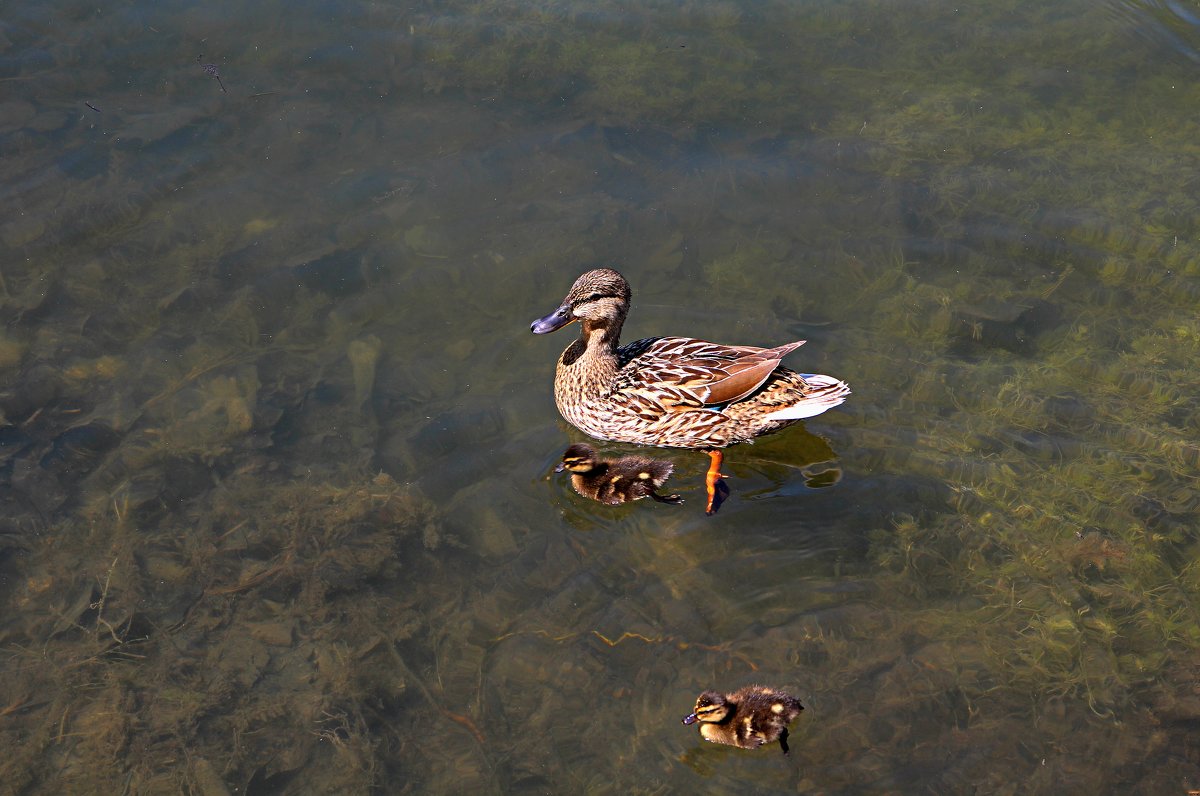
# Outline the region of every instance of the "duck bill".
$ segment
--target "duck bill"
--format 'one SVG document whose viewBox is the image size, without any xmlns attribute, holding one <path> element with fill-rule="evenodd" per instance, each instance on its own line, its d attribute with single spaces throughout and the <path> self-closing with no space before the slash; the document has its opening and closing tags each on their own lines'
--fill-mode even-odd
<svg viewBox="0 0 1200 796">
<path fill-rule="evenodd" d="M 570 305 L 564 304 L 548 315 L 542 318 L 535 320 L 531 325 L 531 331 L 536 334 L 545 334 L 553 332 L 572 322 L 575 318 L 572 315 Z"/>
<path fill-rule="evenodd" d="M 681 720 L 684 725 L 689 725 L 695 723 L 698 719 L 697 714 L 693 713 L 686 716 Z"/>
<path fill-rule="evenodd" d="M 565 463 L 559 463 L 555 468 L 554 472 L 559 473 L 563 472 L 566 468 Z"/>
</svg>

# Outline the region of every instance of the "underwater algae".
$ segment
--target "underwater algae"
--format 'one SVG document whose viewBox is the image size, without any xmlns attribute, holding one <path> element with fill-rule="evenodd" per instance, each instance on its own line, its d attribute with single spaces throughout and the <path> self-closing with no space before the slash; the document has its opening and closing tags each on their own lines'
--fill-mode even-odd
<svg viewBox="0 0 1200 796">
<path fill-rule="evenodd" d="M 446 539 L 421 491 L 368 467 L 378 434 L 369 398 L 381 341 L 326 313 L 328 298 L 299 286 L 284 305 L 266 308 L 251 287 L 220 298 L 210 274 L 183 281 L 156 262 L 142 279 L 134 257 L 117 254 L 56 275 L 64 300 L 53 305 L 55 322 L 34 324 L 28 314 L 8 330 L 24 352 L 1 397 L 10 435 L 5 451 L 9 474 L 5 601 L 3 711 L 6 749 L 2 777 L 14 791 L 36 791 L 53 785 L 80 792 L 225 792 L 225 788 L 281 789 L 307 768 L 303 780 L 331 790 L 367 788 L 383 775 L 375 721 L 393 722 L 390 705 L 420 683 L 402 672 L 397 648 L 422 627 L 419 611 L 369 596 L 376 586 L 423 567 Z M 125 289 L 166 300 L 125 302 L 101 314 L 122 271 Z M 41 277 L 37 268 L 6 271 L 8 288 L 16 289 Z M 322 389 L 348 396 L 344 404 L 309 399 Z M 274 445 L 289 447 L 295 458 L 275 456 Z M 185 251 L 176 262 L 194 264 Z"/>
<path fill-rule="evenodd" d="M 368 466 L 380 432 L 371 419 L 379 337 L 360 334 L 359 316 L 330 314 L 328 293 L 293 284 L 282 302 L 262 301 L 294 268 L 229 270 L 227 251 L 271 225 L 239 224 L 208 239 L 181 241 L 169 198 L 115 229 L 92 232 L 111 246 L 77 264 L 74 239 L 55 231 L 47 250 L 4 270 L 2 303 L 7 317 L 5 383 L 0 399 L 5 427 L 4 623 L 1 632 L 6 673 L 0 703 L 6 749 L 0 777 L 13 792 L 35 792 L 52 786 L 78 792 L 204 792 L 284 788 L 309 766 L 303 781 L 331 790 L 364 790 L 382 776 L 381 750 L 404 744 L 378 741 L 374 721 L 394 722 L 390 705 L 409 697 L 420 702 L 420 677 L 404 675 L 400 649 L 423 625 L 417 614 L 367 595 L 447 542 L 419 489 L 401 485 Z M 268 452 L 278 444 L 291 449 L 294 459 Z M 73 252 L 59 264 L 48 254 Z M 348 395 L 344 404 L 320 396 Z"/>
<path fill-rule="evenodd" d="M 4 699 L 18 719 L 6 722 L 5 780 L 20 790 L 48 776 L 67 788 L 149 791 L 200 786 L 210 764 L 219 762 L 219 780 L 240 787 L 286 782 L 301 768 L 310 784 L 358 789 L 379 777 L 377 721 L 392 721 L 383 703 L 398 700 L 416 683 L 398 669 L 396 648 L 422 625 L 419 608 L 405 615 L 396 604 L 368 597 L 362 586 L 418 561 L 440 541 L 423 499 L 384 476 L 359 479 L 341 487 L 292 479 L 282 484 L 260 470 L 246 470 L 215 489 L 204 514 L 160 518 L 159 533 L 146 537 L 119 501 L 97 516 L 86 512 L 86 527 L 59 529 L 86 538 L 73 567 L 63 570 L 63 550 L 36 557 L 16 604 L 25 604 L 26 626 L 5 630 L 9 660 Z M 35 628 L 48 607 L 58 618 L 55 632 L 42 639 Z M 170 524 L 200 519 L 198 533 L 169 533 Z M 58 604 L 52 594 L 74 594 L 82 585 L 84 600 Z"/>
<path fill-rule="evenodd" d="M 1112 32 L 1081 36 L 1078 6 L 1003 3 L 960 17 L 937 5 L 684 3 L 667 6 L 471 3 L 414 13 L 357 8 L 401 42 L 361 73 L 348 47 L 298 48 L 285 36 L 259 38 L 263 56 L 238 63 L 239 40 L 218 58 L 235 96 L 271 72 L 271 113 L 246 105 L 167 108 L 126 91 L 103 69 L 73 69 L 104 114 L 83 117 L 23 98 L 4 111 L 14 153 L 51 153 L 61 180 L 24 156 L 0 165 L 27 207 L 6 217 L 0 239 L 30 257 L 3 268 L 4 463 L 11 466 L 3 539 L 5 681 L 0 687 L 5 783 L 30 792 L 97 787 L 108 792 L 416 788 L 668 792 L 684 784 L 738 790 L 901 791 L 931 784 L 953 792 L 1173 791 L 1196 784 L 1197 502 L 1197 281 L 1194 80 Z M 810 337 L 804 362 L 836 361 L 863 394 L 820 428 L 837 450 L 840 495 L 893 504 L 853 514 L 817 563 L 788 557 L 790 538 L 815 526 L 812 494 L 745 503 L 768 531 L 736 538 L 638 513 L 538 512 L 551 493 L 527 473 L 560 437 L 518 406 L 546 391 L 507 343 L 446 324 L 445 298 L 483 326 L 505 328 L 533 276 L 557 264 L 613 258 L 642 269 L 642 291 L 700 328 L 731 329 L 750 342 Z M 672 703 L 704 684 L 783 671 L 816 700 L 794 736 L 803 771 L 764 771 L 756 759 L 688 745 Z M 221 100 L 188 51 L 161 53 L 167 95 Z M 219 166 L 234 144 L 270 153 L 268 187 Z M 428 153 L 384 170 L 343 153 L 376 149 L 383 134 Z M 329 109 L 314 97 L 379 88 L 404 109 Z M 123 145 L 58 151 L 62 140 L 122 120 Z M 485 297 L 472 288 L 485 266 L 522 276 Z M 522 105 L 511 119 L 461 109 L 461 99 Z M 212 28 L 224 10 L 197 7 L 188 20 Z M 361 212 L 329 219 L 325 193 Z M 472 194 L 511 200 L 500 217 Z M 408 339 L 437 328 L 439 350 Z M 747 599 L 726 583 L 766 583 Z"/>
<path fill-rule="evenodd" d="M 1192 276 L 1166 274 L 1153 264 L 1131 268 L 1118 284 L 1130 303 L 1097 307 L 1086 286 L 1097 260 L 1077 257 L 1030 290 L 1016 291 L 1004 279 L 944 287 L 902 276 L 907 289 L 880 304 L 881 319 L 918 350 L 922 368 L 902 381 L 887 426 L 917 430 L 889 460 L 944 481 L 952 489 L 951 511 L 896 518 L 892 528 L 878 528 L 871 548 L 885 585 L 914 599 L 907 621 L 924 636 L 953 641 L 955 662 L 974 659 L 975 676 L 960 688 L 971 706 L 961 730 L 996 748 L 1036 748 L 1052 739 L 1055 748 L 1085 755 L 1088 743 L 1114 749 L 1110 767 L 1089 771 L 1052 757 L 1026 787 L 1106 787 L 1139 776 L 1137 762 L 1148 758 L 1172 761 L 1148 780 L 1162 787 L 1196 773 L 1180 696 L 1187 693 L 1200 634 L 1195 573 L 1197 487 L 1194 460 L 1195 371 L 1194 305 L 1185 299 Z M 1062 319 L 1027 335 L 1023 352 L 986 335 L 956 335 L 954 308 L 1000 296 L 1021 307 L 1052 301 Z M 1178 257 L 1174 242 L 1156 248 L 1136 239 L 1109 246 L 1110 258 Z M 1017 739 L 996 715 L 1025 716 L 1036 730 Z M 895 439 L 895 431 L 880 427 L 878 441 Z M 1162 282 L 1183 282 L 1182 290 L 1163 291 Z M 948 601 L 951 611 L 918 606 Z M 931 405 L 946 406 L 939 414 L 925 411 Z"/>
</svg>

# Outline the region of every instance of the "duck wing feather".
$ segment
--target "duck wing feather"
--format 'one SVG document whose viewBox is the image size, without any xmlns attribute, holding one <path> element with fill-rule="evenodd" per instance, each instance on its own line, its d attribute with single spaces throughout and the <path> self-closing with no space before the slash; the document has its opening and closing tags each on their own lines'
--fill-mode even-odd
<svg viewBox="0 0 1200 796">
<path fill-rule="evenodd" d="M 730 346 L 690 338 L 663 337 L 640 340 L 623 347 L 618 353 L 619 370 L 612 391 L 655 400 L 670 408 L 694 408 L 726 404 L 745 398 L 763 384 L 785 356 L 806 342 L 799 341 L 768 349 L 749 346 Z"/>
</svg>

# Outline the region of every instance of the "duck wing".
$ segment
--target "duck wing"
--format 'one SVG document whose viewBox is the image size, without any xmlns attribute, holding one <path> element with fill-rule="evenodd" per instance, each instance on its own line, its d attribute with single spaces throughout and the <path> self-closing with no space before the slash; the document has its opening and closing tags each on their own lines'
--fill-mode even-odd
<svg viewBox="0 0 1200 796">
<path fill-rule="evenodd" d="M 754 392 L 778 366 L 782 358 L 806 342 L 799 341 L 768 349 L 756 347 L 722 345 L 692 338 L 663 337 L 640 340 L 619 349 L 618 356 L 619 370 L 613 385 L 613 392 L 650 399 L 669 408 L 682 408 L 721 405 L 737 401 Z"/>
</svg>

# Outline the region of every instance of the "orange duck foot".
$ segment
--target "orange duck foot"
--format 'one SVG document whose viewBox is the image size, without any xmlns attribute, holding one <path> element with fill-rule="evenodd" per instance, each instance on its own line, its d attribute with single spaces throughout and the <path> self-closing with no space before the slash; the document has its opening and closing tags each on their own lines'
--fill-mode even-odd
<svg viewBox="0 0 1200 796">
<path fill-rule="evenodd" d="M 706 451 L 710 457 L 710 466 L 706 474 L 706 489 L 707 493 L 706 514 L 711 515 L 716 513 L 728 492 L 728 488 L 720 481 L 725 477 L 720 471 L 720 467 L 723 461 L 723 452 L 717 448 Z"/>
</svg>

